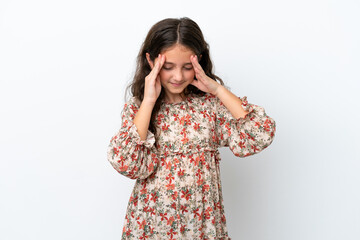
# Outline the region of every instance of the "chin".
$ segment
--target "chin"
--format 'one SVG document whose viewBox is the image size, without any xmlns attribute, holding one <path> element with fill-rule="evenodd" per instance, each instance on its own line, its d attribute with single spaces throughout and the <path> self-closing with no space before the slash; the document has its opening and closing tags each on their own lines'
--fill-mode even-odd
<svg viewBox="0 0 360 240">
<path fill-rule="evenodd" d="M 179 93 L 184 92 L 182 91 L 186 88 L 185 87 L 177 88 L 175 88 L 171 86 L 171 87 L 168 88 L 168 92 L 169 91 L 173 93 Z"/>
</svg>

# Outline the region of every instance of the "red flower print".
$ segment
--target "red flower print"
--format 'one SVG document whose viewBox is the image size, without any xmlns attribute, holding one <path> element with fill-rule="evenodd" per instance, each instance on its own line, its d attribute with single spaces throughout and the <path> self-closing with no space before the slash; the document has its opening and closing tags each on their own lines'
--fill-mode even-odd
<svg viewBox="0 0 360 240">
<path fill-rule="evenodd" d="M 215 204 L 214 202 L 214 210 L 219 209 L 220 209 L 221 211 L 222 207 L 220 202 L 216 202 Z"/>
<path fill-rule="evenodd" d="M 199 222 L 201 220 L 201 216 L 199 212 L 199 208 L 198 208 L 194 210 L 193 209 L 194 218 L 197 217 L 198 217 Z"/>
<path fill-rule="evenodd" d="M 183 128 L 180 134 L 186 136 L 186 128 Z"/>
<path fill-rule="evenodd" d="M 200 111 L 201 114 L 203 114 L 203 118 L 208 118 L 210 122 L 211 120 L 211 118 L 207 111 L 208 110 L 203 110 L 205 111 Z"/>
<path fill-rule="evenodd" d="M 190 106 L 189 109 L 192 113 L 195 113 L 197 111 L 193 108 L 195 107 Z"/>
<path fill-rule="evenodd" d="M 137 195 L 134 199 L 133 197 L 133 202 L 134 206 L 137 206 L 138 201 L 138 197 Z"/>
<path fill-rule="evenodd" d="M 175 184 L 170 183 L 166 185 L 167 190 L 174 190 L 175 188 Z"/>
<path fill-rule="evenodd" d="M 172 166 L 172 163 L 169 161 L 170 162 L 166 162 L 166 169 L 170 170 Z"/>
<path fill-rule="evenodd" d="M 149 235 L 148 237 L 144 231 L 143 234 L 139 239 L 141 240 L 146 239 L 150 238 L 149 237 Z"/>
<path fill-rule="evenodd" d="M 116 147 L 113 148 L 113 153 L 116 155 L 120 154 L 119 153 L 119 149 Z M 121 157 L 123 157 L 122 155 Z"/>
<path fill-rule="evenodd" d="M 178 196 L 178 192 L 176 190 L 171 196 L 173 200 L 176 200 Z"/>
<path fill-rule="evenodd" d="M 159 214 L 161 217 L 161 221 L 165 220 L 163 219 L 168 220 L 167 215 L 166 217 L 167 213 L 163 214 L 165 213 L 161 213 Z"/>
<path fill-rule="evenodd" d="M 164 115 L 163 114 L 159 114 L 157 118 L 157 124 L 160 125 L 162 121 L 162 118 L 164 118 Z"/>
<path fill-rule="evenodd" d="M 188 212 L 187 208 L 186 210 L 187 207 L 183 205 L 180 206 L 180 211 L 181 211 L 183 215 L 185 213 L 183 212 Z"/>
<path fill-rule="evenodd" d="M 210 219 L 210 213 L 214 210 L 210 207 L 208 207 L 205 211 L 205 213 L 204 214 L 206 219 Z"/>
<path fill-rule="evenodd" d="M 137 221 L 137 222 L 139 225 L 139 229 L 144 229 L 144 228 L 146 224 L 145 220 L 141 221 L 143 222 Z"/>
<path fill-rule="evenodd" d="M 191 115 L 187 114 L 185 117 L 185 124 L 187 125 L 191 125 Z"/>
<path fill-rule="evenodd" d="M 190 140 L 185 136 L 185 137 L 181 139 L 182 143 L 185 144 Z"/>
<path fill-rule="evenodd" d="M 251 145 L 251 149 L 255 152 L 259 151 L 260 149 L 255 145 Z"/>
<path fill-rule="evenodd" d="M 147 189 L 146 188 L 142 188 L 140 191 L 141 194 L 146 194 L 147 193 Z"/>
<path fill-rule="evenodd" d="M 156 193 L 151 193 L 151 198 L 152 196 L 151 200 L 155 203 L 156 203 L 158 197 Z"/>
<path fill-rule="evenodd" d="M 150 196 L 148 195 L 146 195 L 146 198 L 144 200 L 145 203 L 148 203 L 149 199 Z"/>
<path fill-rule="evenodd" d="M 123 163 L 125 159 L 124 155 L 123 157 L 122 155 L 118 161 L 117 160 L 118 163 L 122 162 Z"/>
<path fill-rule="evenodd" d="M 246 136 L 246 134 L 242 132 L 240 134 L 240 139 L 244 139 Z"/>
<path fill-rule="evenodd" d="M 204 101 L 209 101 L 210 103 L 213 98 L 214 98 L 213 95 L 206 95 Z"/>
<path fill-rule="evenodd" d="M 182 194 L 184 194 L 180 197 L 182 198 L 186 198 L 184 199 L 189 200 L 191 196 L 191 194 L 188 189 L 186 191 L 182 190 Z"/>
<path fill-rule="evenodd" d="M 122 125 L 123 129 L 124 128 L 128 125 L 128 120 L 125 120 Z"/>
<path fill-rule="evenodd" d="M 221 221 L 225 223 L 226 221 L 225 215 L 222 215 L 221 220 Z"/>
<path fill-rule="evenodd" d="M 183 169 L 179 169 L 178 174 L 179 177 L 184 176 L 184 170 Z"/>
<path fill-rule="evenodd" d="M 210 188 L 211 187 L 207 184 L 203 185 L 202 191 L 204 192 L 208 192 Z"/>
<path fill-rule="evenodd" d="M 175 219 L 172 215 L 167 221 L 167 225 L 172 225 Z"/>
<path fill-rule="evenodd" d="M 201 179 L 202 173 L 201 169 L 199 167 L 196 172 L 195 176 L 199 177 L 199 179 Z"/>
<path fill-rule="evenodd" d="M 198 166 L 200 161 L 200 157 L 198 156 L 197 156 L 194 161 L 194 165 L 197 166 Z"/>
<path fill-rule="evenodd" d="M 180 230 L 181 233 L 184 233 L 185 231 L 185 225 L 181 225 Z"/>
<path fill-rule="evenodd" d="M 162 127 L 163 132 L 164 131 L 168 131 L 169 130 L 169 126 L 171 125 L 167 125 L 165 122 Z"/>
<path fill-rule="evenodd" d="M 166 180 L 170 180 L 171 183 L 171 180 L 174 180 L 174 175 L 173 177 L 172 173 L 169 173 L 166 178 Z"/>
<path fill-rule="evenodd" d="M 152 163 L 150 163 L 148 167 L 148 172 L 153 172 L 154 164 Z"/>
<path fill-rule="evenodd" d="M 130 236 L 132 230 L 131 229 L 127 229 L 126 232 L 126 236 Z M 125 227 L 123 228 L 125 229 Z M 125 232 L 125 230 L 123 231 Z"/>
<path fill-rule="evenodd" d="M 239 142 L 238 146 L 239 145 L 241 149 L 245 148 L 245 143 L 241 141 L 242 142 Z"/>
<path fill-rule="evenodd" d="M 174 240 L 173 237 L 173 236 L 177 234 L 177 232 L 175 232 L 172 228 L 168 233 L 167 231 L 167 235 L 170 235 L 171 239 L 170 237 L 170 240 Z"/>
<path fill-rule="evenodd" d="M 126 172 L 128 168 L 128 166 L 126 165 L 122 166 L 119 167 L 120 172 Z"/>
</svg>

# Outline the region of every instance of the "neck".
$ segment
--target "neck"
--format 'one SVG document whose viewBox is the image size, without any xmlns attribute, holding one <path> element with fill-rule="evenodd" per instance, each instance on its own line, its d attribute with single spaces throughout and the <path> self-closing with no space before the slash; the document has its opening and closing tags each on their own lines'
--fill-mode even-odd
<svg viewBox="0 0 360 240">
<path fill-rule="evenodd" d="M 178 95 L 169 97 L 168 95 L 165 96 L 165 100 L 170 103 L 175 103 L 180 102 L 186 99 L 184 98 L 186 97 L 184 93 L 181 93 L 179 94 Z"/>
</svg>

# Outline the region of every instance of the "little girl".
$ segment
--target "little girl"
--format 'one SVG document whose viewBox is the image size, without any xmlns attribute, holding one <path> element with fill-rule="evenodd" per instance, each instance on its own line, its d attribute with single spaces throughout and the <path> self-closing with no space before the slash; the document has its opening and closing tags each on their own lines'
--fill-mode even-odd
<svg viewBox="0 0 360 240">
<path fill-rule="evenodd" d="M 121 129 L 111 138 L 108 150 L 108 160 L 119 173 L 136 181 L 134 188 L 129 201 L 121 239 L 229 239 L 224 211 L 219 163 L 220 157 L 218 148 L 228 146 L 236 157 L 246 157 L 260 152 L 272 143 L 276 128 L 275 121 L 266 114 L 264 108 L 247 102 L 247 97 L 238 97 L 225 88 L 222 80 L 214 74 L 208 46 L 198 25 L 188 17 L 178 19 L 165 19 L 155 24 L 149 31 L 138 55 L 136 72 L 133 81 L 130 85 L 132 97 L 124 104 Z"/>
</svg>

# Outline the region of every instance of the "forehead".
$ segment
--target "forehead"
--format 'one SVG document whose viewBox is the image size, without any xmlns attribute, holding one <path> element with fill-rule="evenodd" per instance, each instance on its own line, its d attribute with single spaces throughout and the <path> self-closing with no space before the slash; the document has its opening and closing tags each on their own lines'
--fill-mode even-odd
<svg viewBox="0 0 360 240">
<path fill-rule="evenodd" d="M 173 46 L 169 48 L 168 48 L 161 52 L 161 54 L 165 55 L 166 61 L 166 62 L 179 63 L 186 63 L 190 62 L 190 56 L 195 54 L 193 51 L 183 45 L 177 44 Z"/>
</svg>

